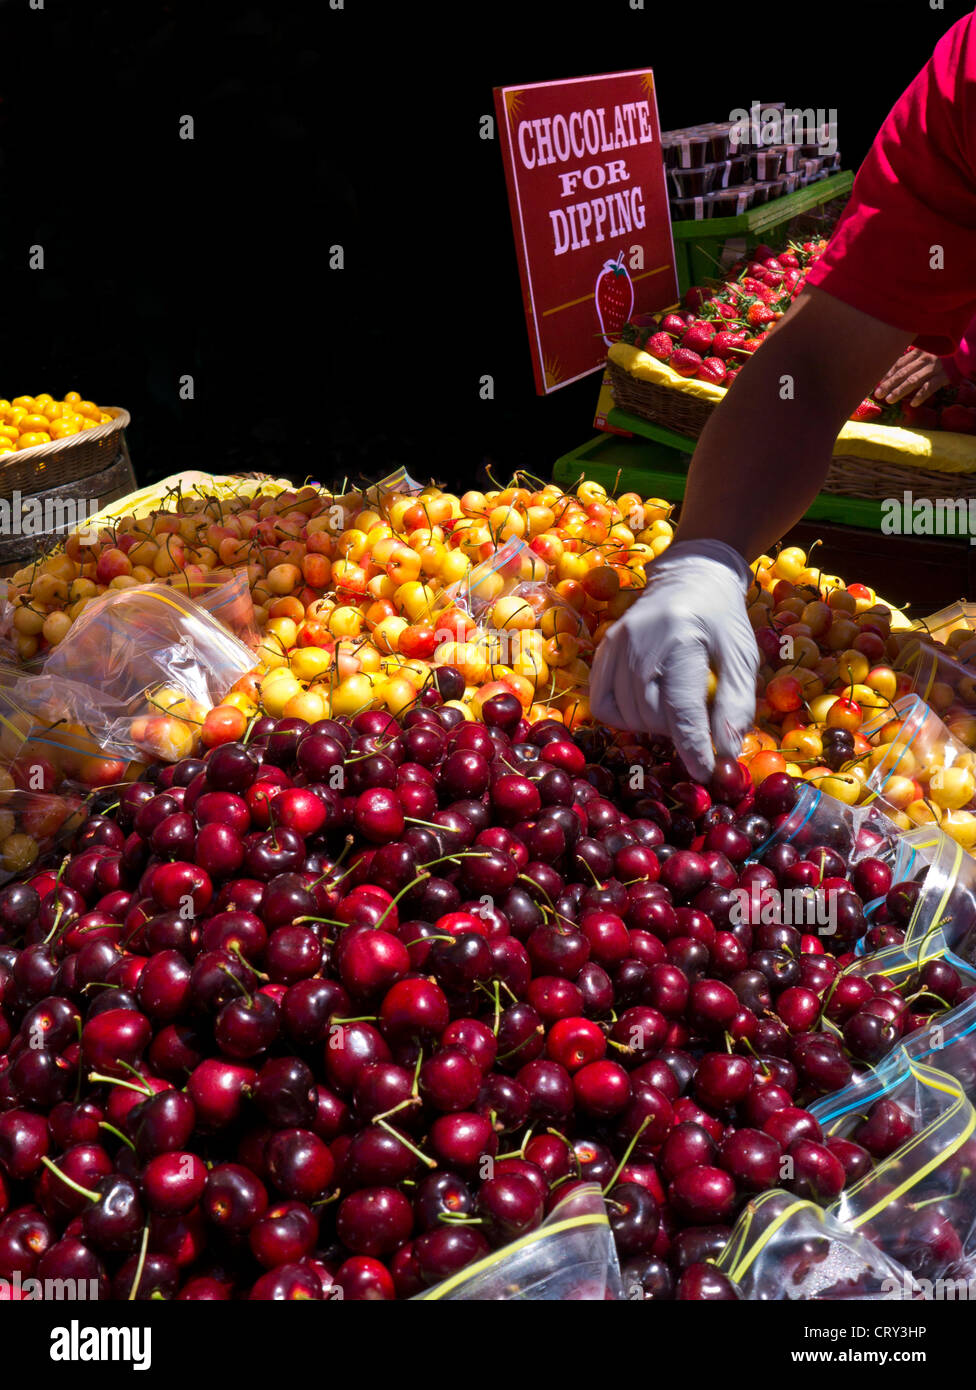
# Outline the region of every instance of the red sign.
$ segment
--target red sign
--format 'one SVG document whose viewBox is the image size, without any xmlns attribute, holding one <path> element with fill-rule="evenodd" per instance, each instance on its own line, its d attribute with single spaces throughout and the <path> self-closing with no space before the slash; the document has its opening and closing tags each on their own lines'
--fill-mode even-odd
<svg viewBox="0 0 976 1390">
<path fill-rule="evenodd" d="M 542 394 L 558 389 L 604 366 L 607 348 L 631 315 L 664 308 L 678 298 L 674 255 L 652 70 L 647 69 L 494 90 L 537 389 Z"/>
</svg>

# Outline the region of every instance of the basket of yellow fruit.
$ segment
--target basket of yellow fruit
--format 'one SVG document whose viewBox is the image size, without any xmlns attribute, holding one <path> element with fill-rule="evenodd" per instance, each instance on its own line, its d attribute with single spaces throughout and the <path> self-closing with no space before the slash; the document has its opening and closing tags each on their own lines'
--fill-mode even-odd
<svg viewBox="0 0 976 1390">
<path fill-rule="evenodd" d="M 108 468 L 125 449 L 123 432 L 131 419 L 126 411 L 115 407 L 101 407 L 72 390 L 60 402 L 47 393 L 35 397 L 19 395 L 12 400 L 0 399 L 0 493 L 9 496 L 16 488 L 23 492 L 34 492 L 76 482 Z"/>
<path fill-rule="evenodd" d="M 134 488 L 135 479 L 125 440 L 125 428 L 131 419 L 127 411 L 116 407 L 102 407 L 71 391 L 60 401 L 45 393 L 35 397 L 21 396 L 0 403 L 0 573 L 59 540 L 66 529 Z"/>
</svg>

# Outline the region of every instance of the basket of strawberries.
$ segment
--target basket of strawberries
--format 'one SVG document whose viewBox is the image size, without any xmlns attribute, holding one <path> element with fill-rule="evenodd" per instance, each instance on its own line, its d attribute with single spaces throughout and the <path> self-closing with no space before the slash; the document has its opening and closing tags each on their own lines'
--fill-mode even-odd
<svg viewBox="0 0 976 1390">
<path fill-rule="evenodd" d="M 616 402 L 623 408 L 690 437 L 697 437 L 745 361 L 754 353 L 803 287 L 807 268 L 822 254 L 827 242 L 790 243 L 780 254 L 765 245 L 756 246 L 750 259 L 733 264 L 725 280 L 714 287 L 692 286 L 685 294 L 681 307 L 661 315 L 643 316 L 628 323 L 609 355 L 610 374 Z M 618 350 L 623 343 L 640 350 L 661 366 L 650 371 L 634 373 L 632 360 Z"/>
<path fill-rule="evenodd" d="M 687 291 L 680 307 L 663 314 L 638 316 L 626 324 L 607 357 L 613 395 L 619 408 L 691 438 L 697 438 L 745 361 L 758 349 L 804 286 L 809 267 L 822 255 L 827 243 L 821 240 L 791 243 L 780 253 L 765 245 L 756 246 L 750 259 L 732 266 L 726 279 L 714 287 L 694 286 Z M 976 383 L 967 380 L 943 388 L 923 405 L 914 407 L 906 401 L 888 405 L 868 397 L 859 404 L 838 438 L 823 491 L 870 500 L 884 499 L 909 487 L 917 497 L 944 498 L 949 485 L 954 496 L 976 498 Z"/>
</svg>

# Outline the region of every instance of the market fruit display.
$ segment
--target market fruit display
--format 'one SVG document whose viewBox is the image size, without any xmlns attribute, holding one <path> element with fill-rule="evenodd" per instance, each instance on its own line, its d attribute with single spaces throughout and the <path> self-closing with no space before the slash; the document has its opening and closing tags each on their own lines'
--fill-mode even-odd
<svg viewBox="0 0 976 1390">
<path fill-rule="evenodd" d="M 909 1032 L 974 992 L 951 965 L 922 966 L 899 991 L 881 975 L 851 981 L 844 970 L 866 928 L 862 896 L 884 887 L 884 865 L 860 862 L 852 872 L 828 846 L 772 848 L 750 863 L 797 795 L 792 777 L 774 773 L 755 789 L 743 764 L 720 760 L 709 788 L 691 782 L 666 743 L 525 720 L 514 695 L 493 695 L 475 724 L 434 693 L 397 720 L 381 710 L 317 721 L 261 716 L 247 737 L 165 766 L 98 800 L 60 868 L 0 889 L 0 1276 L 51 1278 L 83 1273 L 110 1299 L 379 1299 L 414 1298 L 534 1230 L 563 1195 L 587 1180 L 601 1187 L 626 1282 L 651 1299 L 735 1297 L 725 1280 L 702 1276 L 750 1196 L 776 1184 L 826 1205 L 897 1145 L 910 1116 L 870 1111 L 852 1140 L 827 1139 L 808 1108 Z M 799 883 L 836 911 L 832 936 L 804 933 L 773 915 L 736 915 L 734 893 Z"/>
<path fill-rule="evenodd" d="M 817 570 L 814 556 L 790 546 L 756 560 L 747 605 L 762 657 L 755 724 L 738 760 L 720 759 L 710 786 L 695 784 L 666 740 L 593 728 L 584 696 L 592 652 L 672 538 L 668 504 L 581 483 L 574 493 L 516 482 L 486 494 L 383 489 L 336 497 L 313 487 L 237 497 L 186 496 L 146 517 L 127 513 L 13 576 L 7 613 L 18 657 L 42 657 L 72 638 L 89 605 L 149 582 L 180 608 L 231 589 L 250 598 L 255 665 L 213 706 L 190 709 L 180 683 L 152 688 L 161 744 L 128 763 L 53 720 L 41 737 L 5 718 L 0 790 L 0 1056 L 0 1277 L 52 1277 L 79 1267 L 111 1298 L 400 1299 L 426 1295 L 536 1231 L 565 1197 L 588 1183 L 601 1193 L 629 1296 L 697 1301 L 740 1296 L 713 1264 L 750 1200 L 774 1187 L 828 1209 L 911 1134 L 913 1117 L 886 1102 L 867 1106 L 858 1132 L 828 1135 L 809 1109 L 891 1055 L 898 1043 L 972 999 L 976 973 L 937 946 L 890 966 L 884 953 L 905 949 L 925 870 L 898 882 L 884 856 L 847 857 L 841 816 L 873 798 L 868 778 L 909 744 L 900 699 L 919 684 L 918 637 L 870 588 Z M 976 722 L 965 706 L 969 627 L 964 614 L 941 643 L 922 635 L 934 663 L 925 687 L 952 737 L 878 801 L 892 832 L 933 821 L 965 848 L 976 822 Z M 805 780 L 825 793 L 815 841 L 779 836 Z"/>
<path fill-rule="evenodd" d="M 582 481 L 573 492 L 517 479 L 508 488 L 455 495 L 432 486 L 406 494 L 391 486 L 338 497 L 314 487 L 218 497 L 179 495 L 145 517 L 124 511 L 94 532 L 70 536 L 64 548 L 16 572 L 9 583 L 8 632 L 16 657 L 35 662 L 67 640 L 87 608 L 115 592 L 159 583 L 203 604 L 236 579 L 245 580 L 256 663 L 211 709 L 172 683 L 154 686 L 129 725 L 131 738 L 146 755 L 172 761 L 240 737 L 260 714 L 314 721 L 375 708 L 399 716 L 433 692 L 475 721 L 490 698 L 511 695 L 528 723 L 554 718 L 571 730 L 587 726 L 589 665 L 604 632 L 640 594 L 650 566 L 673 535 L 668 502 L 628 492 L 613 498 L 599 484 Z M 908 689 L 921 688 L 967 746 L 976 748 L 976 690 L 966 668 L 947 647 L 939 656 L 938 681 L 918 681 L 918 636 L 892 630 L 893 611 L 868 588 L 825 573 L 801 549 L 788 547 L 756 561 L 748 609 L 762 657 L 755 724 L 741 752 L 754 780 L 784 769 L 849 802 L 867 797 L 873 745 L 862 731 Z M 63 791 L 72 797 L 139 771 L 100 749 L 84 728 L 49 706 L 34 713 L 8 708 L 0 690 L 0 761 L 0 788 L 19 788 L 18 800 Z M 77 804 L 52 798 L 10 807 L 0 819 L 0 862 L 7 873 L 28 868 L 52 837 L 31 833 L 24 814 L 50 832 L 76 812 Z M 976 823 L 965 806 L 954 809 L 945 828 L 969 847 Z M 59 726 L 58 746 L 30 739 L 32 721 Z M 28 787 L 28 770 L 40 760 L 45 774 Z M 954 649 L 966 656 L 966 644 L 953 635 Z"/>
<path fill-rule="evenodd" d="M 99 424 L 110 423 L 113 417 L 101 409 L 92 401 L 83 399 L 77 391 L 70 391 L 59 401 L 46 392 L 35 397 L 22 395 L 9 400 L 0 398 L 0 455 L 32 448 L 80 433 Z"/>
</svg>

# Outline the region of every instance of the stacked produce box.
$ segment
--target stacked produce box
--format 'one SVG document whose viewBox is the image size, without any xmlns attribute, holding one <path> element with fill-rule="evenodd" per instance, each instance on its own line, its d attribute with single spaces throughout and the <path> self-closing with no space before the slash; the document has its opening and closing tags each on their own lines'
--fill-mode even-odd
<svg viewBox="0 0 976 1390">
<path fill-rule="evenodd" d="M 841 157 L 830 129 L 814 137 L 809 130 L 797 133 L 790 122 L 783 122 L 784 104 L 765 104 L 754 109 L 749 120 L 715 122 L 662 133 L 662 147 L 666 166 L 672 216 L 676 220 L 704 220 L 716 217 L 733 217 L 827 177 L 841 168 Z"/>
</svg>

